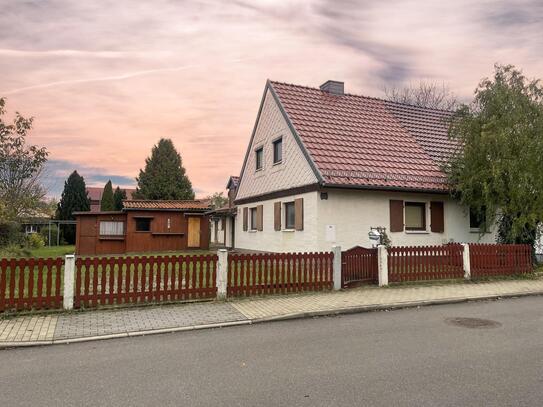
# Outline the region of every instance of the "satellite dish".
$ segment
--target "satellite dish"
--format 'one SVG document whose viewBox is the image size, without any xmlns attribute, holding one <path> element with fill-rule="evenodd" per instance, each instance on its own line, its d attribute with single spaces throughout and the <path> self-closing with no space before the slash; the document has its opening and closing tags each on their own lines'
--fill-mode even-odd
<svg viewBox="0 0 543 407">
<path fill-rule="evenodd" d="M 376 241 L 380 241 L 381 237 L 381 233 L 378 230 L 372 229 L 368 234 L 370 240 Z"/>
</svg>

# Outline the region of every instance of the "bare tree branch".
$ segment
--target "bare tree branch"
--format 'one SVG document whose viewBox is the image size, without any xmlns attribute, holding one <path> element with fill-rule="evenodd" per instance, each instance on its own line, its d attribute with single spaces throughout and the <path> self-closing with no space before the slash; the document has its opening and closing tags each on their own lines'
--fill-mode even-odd
<svg viewBox="0 0 543 407">
<path fill-rule="evenodd" d="M 383 88 L 387 100 L 423 107 L 445 110 L 454 110 L 458 105 L 458 101 L 456 97 L 445 83 L 440 84 L 436 82 L 420 81 L 417 85 L 411 84 L 403 87 L 399 86 L 386 86 Z"/>
</svg>

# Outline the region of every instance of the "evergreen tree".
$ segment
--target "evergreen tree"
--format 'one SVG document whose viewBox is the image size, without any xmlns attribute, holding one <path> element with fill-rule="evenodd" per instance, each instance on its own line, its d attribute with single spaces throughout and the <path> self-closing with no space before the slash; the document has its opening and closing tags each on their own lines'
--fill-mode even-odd
<svg viewBox="0 0 543 407">
<path fill-rule="evenodd" d="M 109 180 L 106 184 L 103 191 L 101 199 L 101 205 L 100 210 L 103 211 L 113 211 L 115 208 L 115 204 L 114 197 L 111 180 Z"/>
<path fill-rule="evenodd" d="M 61 220 L 71 220 L 75 219 L 73 212 L 90 210 L 90 201 L 87 194 L 84 178 L 74 171 L 65 182 L 64 187 L 60 201 L 58 205 L 57 217 Z M 64 225 L 62 231 L 63 238 L 72 245 L 75 241 L 75 229 L 74 225 Z"/>
<path fill-rule="evenodd" d="M 182 160 L 180 155 L 176 150 L 171 139 L 161 139 L 152 149 L 151 156 L 146 159 L 145 169 L 140 171 L 139 175 L 136 179 L 138 185 L 134 196 L 139 199 L 169 200 L 190 199 L 194 199 L 194 194 L 191 183 L 186 174 L 185 168 L 182 165 Z"/>
<path fill-rule="evenodd" d="M 115 190 L 113 197 L 114 203 L 114 210 L 119 211 L 123 209 L 124 205 L 123 206 L 123 201 L 127 199 L 126 191 L 121 189 L 118 186 Z"/>
</svg>

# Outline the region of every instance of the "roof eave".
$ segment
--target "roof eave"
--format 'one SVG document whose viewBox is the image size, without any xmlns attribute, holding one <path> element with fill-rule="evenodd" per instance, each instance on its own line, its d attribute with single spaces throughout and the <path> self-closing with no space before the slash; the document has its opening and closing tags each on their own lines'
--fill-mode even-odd
<svg viewBox="0 0 543 407">
<path fill-rule="evenodd" d="M 369 190 L 399 192 L 426 193 L 441 194 L 448 195 L 450 190 L 446 189 L 419 188 L 408 187 L 388 186 L 364 185 L 338 184 L 338 183 L 323 183 L 321 187 L 325 188 L 346 189 Z"/>
</svg>

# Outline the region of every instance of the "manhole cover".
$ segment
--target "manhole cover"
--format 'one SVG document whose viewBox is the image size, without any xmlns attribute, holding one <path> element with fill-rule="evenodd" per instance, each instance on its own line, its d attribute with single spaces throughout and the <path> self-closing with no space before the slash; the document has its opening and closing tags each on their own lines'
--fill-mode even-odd
<svg viewBox="0 0 543 407">
<path fill-rule="evenodd" d="M 501 323 L 492 320 L 476 318 L 460 317 L 455 317 L 453 318 L 448 318 L 445 320 L 448 324 L 468 328 L 496 328 L 502 325 Z"/>
</svg>

